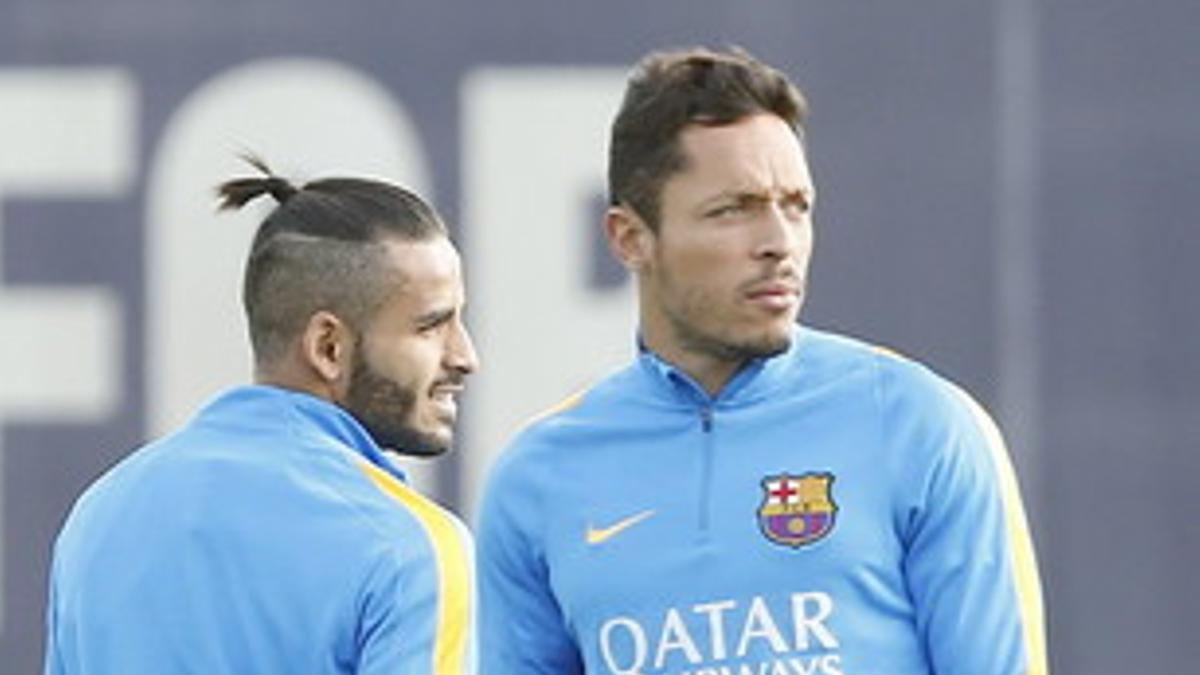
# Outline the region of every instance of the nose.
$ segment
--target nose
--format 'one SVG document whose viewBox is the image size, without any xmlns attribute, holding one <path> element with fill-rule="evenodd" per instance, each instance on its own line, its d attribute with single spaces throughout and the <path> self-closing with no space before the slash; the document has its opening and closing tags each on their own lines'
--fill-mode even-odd
<svg viewBox="0 0 1200 675">
<path fill-rule="evenodd" d="M 754 250 L 756 259 L 782 260 L 797 255 L 809 224 L 806 217 L 798 219 L 789 214 L 784 206 L 777 201 L 773 201 L 763 210 L 760 220 L 759 237 Z"/>
<path fill-rule="evenodd" d="M 457 322 L 446 353 L 446 366 L 463 374 L 469 374 L 477 370 L 479 365 L 478 355 L 469 332 L 464 324 Z"/>
</svg>

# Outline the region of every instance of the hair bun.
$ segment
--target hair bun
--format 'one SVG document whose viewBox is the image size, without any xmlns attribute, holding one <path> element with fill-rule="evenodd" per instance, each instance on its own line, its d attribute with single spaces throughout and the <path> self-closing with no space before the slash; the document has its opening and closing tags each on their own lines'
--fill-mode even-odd
<svg viewBox="0 0 1200 675">
<path fill-rule="evenodd" d="M 285 179 L 272 175 L 263 179 L 264 183 L 264 189 L 281 205 L 285 203 L 298 192 L 298 189 Z"/>
<path fill-rule="evenodd" d="M 242 158 L 265 175 L 260 177 L 232 179 L 223 183 L 217 187 L 217 194 L 220 201 L 219 209 L 239 209 L 250 201 L 264 194 L 268 194 L 280 204 L 284 204 L 300 191 L 286 179 L 276 176 L 261 158 L 253 155 L 247 155 Z"/>
</svg>

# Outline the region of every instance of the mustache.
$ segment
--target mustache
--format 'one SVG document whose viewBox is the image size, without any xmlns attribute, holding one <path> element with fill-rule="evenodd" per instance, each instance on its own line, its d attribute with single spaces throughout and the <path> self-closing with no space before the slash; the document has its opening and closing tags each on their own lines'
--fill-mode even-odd
<svg viewBox="0 0 1200 675">
<path fill-rule="evenodd" d="M 805 280 L 794 267 L 789 266 L 777 269 L 770 270 L 739 284 L 739 291 L 748 292 L 757 287 L 769 284 L 782 284 L 794 288 L 799 291 L 803 291 L 805 286 Z"/>
<path fill-rule="evenodd" d="M 451 373 L 434 381 L 431 386 L 431 390 L 441 387 L 447 387 L 445 386 L 460 388 L 464 387 L 466 379 L 466 374 L 461 372 L 451 372 Z"/>
</svg>

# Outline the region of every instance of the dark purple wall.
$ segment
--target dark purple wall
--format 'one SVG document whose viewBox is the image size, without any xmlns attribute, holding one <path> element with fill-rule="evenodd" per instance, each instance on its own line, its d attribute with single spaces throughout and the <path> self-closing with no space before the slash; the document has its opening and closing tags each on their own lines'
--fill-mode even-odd
<svg viewBox="0 0 1200 675">
<path fill-rule="evenodd" d="M 99 417 L 24 416 L 10 406 L 28 385 L 0 372 L 0 514 L 3 518 L 3 626 L 0 674 L 36 673 L 40 668 L 46 567 L 52 538 L 72 500 L 89 481 L 146 436 L 146 166 L 163 139 L 165 124 L 188 94 L 217 74 L 248 62 L 282 56 L 318 57 L 343 63 L 381 82 L 409 111 L 428 155 L 436 201 L 452 223 L 460 220 L 462 163 L 472 156 L 460 135 L 462 80 L 479 67 L 565 65 L 627 68 L 643 51 L 660 46 L 739 43 L 795 76 L 811 99 L 810 156 L 821 192 L 810 322 L 867 337 L 916 356 L 964 384 L 995 412 L 1009 434 L 1025 487 L 1046 588 L 1053 671 L 1079 675 L 1192 672 L 1200 659 L 1193 609 L 1200 604 L 1200 545 L 1191 519 L 1200 509 L 1200 320 L 1196 186 L 1200 185 L 1199 4 L 1186 0 L 1134 4 L 1109 0 L 871 3 L 758 0 L 701 7 L 689 0 L 477 3 L 359 2 L 213 2 L 5 0 L 0 6 L 0 72 L 104 66 L 124 72 L 136 85 L 134 162 L 128 186 L 111 193 L 32 194 L 0 185 L 0 316 L 6 290 L 84 286 L 109 290 L 120 303 L 114 407 Z M 452 462 L 441 478 L 445 499 L 462 504 Z M 47 378 L 71 378 L 62 362 L 37 367 Z M 0 334 L 4 351 L 20 349 Z"/>
</svg>

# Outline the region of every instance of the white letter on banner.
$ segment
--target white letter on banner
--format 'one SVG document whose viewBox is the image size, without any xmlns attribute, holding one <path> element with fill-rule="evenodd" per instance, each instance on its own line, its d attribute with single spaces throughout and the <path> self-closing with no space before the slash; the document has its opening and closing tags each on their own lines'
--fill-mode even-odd
<svg viewBox="0 0 1200 675">
<path fill-rule="evenodd" d="M 464 512 L 473 514 L 486 472 L 500 447 L 523 422 L 632 356 L 634 349 L 635 311 L 628 287 L 600 290 L 588 287 L 588 272 L 603 213 L 586 208 L 603 193 L 608 129 L 619 102 L 624 80 L 624 69 L 541 67 L 492 67 L 469 72 L 463 87 L 462 195 L 468 289 L 472 299 L 471 321 L 483 366 L 468 387 L 471 399 L 470 458 L 464 462 Z"/>
<path fill-rule="evenodd" d="M 0 68 L 0 197 L 120 196 L 128 190 L 134 172 L 137 87 L 124 71 L 110 68 L 46 68 Z M 16 285 L 0 288 L 0 373 L 0 426 L 7 420 L 34 421 L 98 421 L 112 414 L 118 403 L 121 347 L 120 303 L 112 289 L 97 287 L 56 288 Z M 0 501 L 3 505 L 3 450 L 0 446 Z M 0 540 L 0 595 L 3 589 L 3 544 Z M 0 222 L 0 263 L 4 252 L 3 226 Z M 0 596 L 0 629 L 2 633 L 4 600 Z"/>
</svg>

